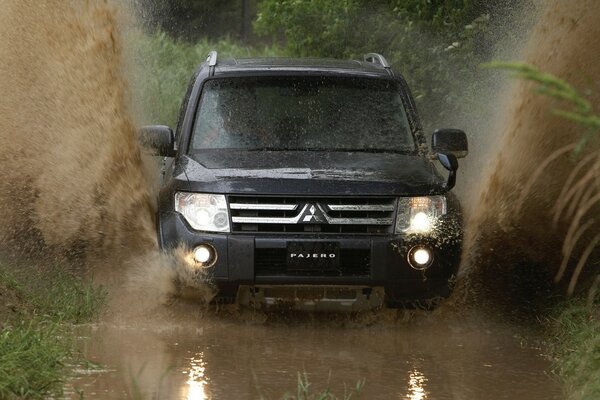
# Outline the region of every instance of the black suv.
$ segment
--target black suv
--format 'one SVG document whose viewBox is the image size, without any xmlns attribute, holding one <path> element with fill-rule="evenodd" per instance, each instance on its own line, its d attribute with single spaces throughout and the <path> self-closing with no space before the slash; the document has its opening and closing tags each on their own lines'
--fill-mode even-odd
<svg viewBox="0 0 600 400">
<path fill-rule="evenodd" d="M 150 126 L 140 129 L 140 140 L 165 160 L 157 214 L 158 240 L 164 250 L 184 245 L 190 253 L 190 268 L 206 269 L 219 290 L 216 300 L 267 305 L 282 303 L 314 309 L 336 306 L 353 309 L 376 307 L 384 302 L 390 307 L 447 296 L 461 256 L 462 220 L 459 203 L 451 191 L 456 179 L 457 158 L 467 155 L 467 139 L 461 130 L 446 129 L 433 132 L 431 151 L 424 137 L 413 98 L 403 77 L 392 70 L 384 57 L 371 52 L 361 61 L 274 58 L 218 60 L 214 50 L 195 72 L 184 99 L 175 133 L 167 126 Z M 449 172 L 446 178 L 439 172 L 434 161 L 438 161 Z"/>
</svg>

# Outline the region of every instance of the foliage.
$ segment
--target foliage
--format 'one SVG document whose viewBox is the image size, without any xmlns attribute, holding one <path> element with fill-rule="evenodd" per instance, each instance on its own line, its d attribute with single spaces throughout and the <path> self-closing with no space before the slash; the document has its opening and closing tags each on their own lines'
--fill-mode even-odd
<svg viewBox="0 0 600 400">
<path fill-rule="evenodd" d="M 545 73 L 530 65 L 516 62 L 512 63 L 508 62 L 492 62 L 484 65 L 485 67 L 494 68 L 501 68 L 513 72 L 516 77 L 536 83 L 535 89 L 537 93 L 563 101 L 571 109 L 556 109 L 552 111 L 557 115 L 575 122 L 586 129 L 585 133 L 579 141 L 575 149 L 576 154 L 581 152 L 588 142 L 600 132 L 600 116 L 593 114 L 592 105 L 588 99 L 587 99 L 567 82 L 549 73 Z"/>
<path fill-rule="evenodd" d="M 491 43 L 486 41 L 485 34 L 490 15 L 483 13 L 486 9 L 481 2 L 468 0 L 438 1 L 423 0 L 395 1 L 379 0 L 375 1 L 357 0 L 263 0 L 259 5 L 255 28 L 258 34 L 285 37 L 285 47 L 289 55 L 360 59 L 364 53 L 375 52 L 383 53 L 397 71 L 401 71 L 410 83 L 428 125 L 436 125 L 448 117 L 463 112 L 465 103 L 464 96 L 479 79 L 477 65 L 485 60 Z"/>
<path fill-rule="evenodd" d="M 204 39 L 194 44 L 174 39 L 162 32 L 158 32 L 152 35 L 134 34 L 128 40 L 135 47 L 136 61 L 136 73 L 132 78 L 133 95 L 135 102 L 140 108 L 137 112 L 140 116 L 142 124 L 163 124 L 174 127 L 181 102 L 190 79 L 197 66 L 204 61 L 211 50 L 218 50 L 219 59 L 230 57 L 271 56 L 281 52 L 277 47 L 252 48 L 243 46 L 229 39 L 225 39 L 215 42 Z"/>
<path fill-rule="evenodd" d="M 244 15 L 244 2 L 246 2 L 249 10 L 255 8 L 256 0 L 134 0 L 134 4 L 141 15 L 141 19 L 150 31 L 158 30 L 165 31 L 174 37 L 194 41 L 204 37 L 216 39 L 232 36 L 243 35 L 244 25 L 250 25 L 251 14 Z"/>
<path fill-rule="evenodd" d="M 564 380 L 567 386 L 567 392 L 571 400 L 590 400 L 600 398 L 600 304 L 587 304 L 582 300 L 573 300 L 566 305 L 560 314 L 553 322 L 550 328 L 554 334 L 555 351 L 556 355 L 555 370 Z"/>
</svg>

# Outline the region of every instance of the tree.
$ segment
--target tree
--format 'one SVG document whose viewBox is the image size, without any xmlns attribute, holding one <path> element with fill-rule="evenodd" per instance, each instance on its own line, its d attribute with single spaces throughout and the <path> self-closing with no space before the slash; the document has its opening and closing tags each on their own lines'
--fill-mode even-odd
<svg viewBox="0 0 600 400">
<path fill-rule="evenodd" d="M 159 29 L 166 32 L 172 36 L 190 41 L 196 41 L 202 38 L 219 39 L 226 37 L 246 38 L 251 35 L 250 24 L 256 8 L 256 0 L 136 0 L 136 8 L 141 15 L 146 27 L 150 30 Z"/>
</svg>

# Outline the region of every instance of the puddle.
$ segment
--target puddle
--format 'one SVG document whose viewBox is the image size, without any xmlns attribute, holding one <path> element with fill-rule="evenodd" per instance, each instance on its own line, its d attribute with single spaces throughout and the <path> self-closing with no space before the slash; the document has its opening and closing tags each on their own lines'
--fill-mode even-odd
<svg viewBox="0 0 600 400">
<path fill-rule="evenodd" d="M 377 399 L 443 400 L 448 399 L 474 400 L 497 399 L 563 399 L 558 380 L 548 373 L 550 364 L 534 346 L 524 346 L 523 332 L 517 328 L 501 324 L 483 324 L 474 320 L 429 321 L 422 323 L 377 325 L 369 327 L 344 327 L 327 324 L 281 323 L 256 325 L 213 317 L 200 321 L 192 318 L 188 324 L 173 324 L 163 321 L 152 327 L 103 324 L 87 331 L 90 337 L 82 341 L 82 350 L 89 359 L 102 365 L 102 372 L 79 374 L 69 385 L 73 397 L 78 397 L 73 388 L 83 392 L 85 398 L 121 399 L 126 398 L 165 399 L 281 399 L 287 393 L 296 393 L 298 373 L 306 372 L 312 388 L 317 392 L 329 387 L 335 395 L 341 398 L 352 391 L 358 381 L 365 380 L 360 398 Z"/>
</svg>

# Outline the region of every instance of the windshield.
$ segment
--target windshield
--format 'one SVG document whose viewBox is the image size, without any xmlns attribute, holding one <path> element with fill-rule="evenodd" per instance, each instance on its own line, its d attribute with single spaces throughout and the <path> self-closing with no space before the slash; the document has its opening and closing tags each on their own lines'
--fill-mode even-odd
<svg viewBox="0 0 600 400">
<path fill-rule="evenodd" d="M 191 150 L 212 149 L 356 151 L 409 153 L 415 151 L 415 143 L 405 111 L 400 87 L 394 81 L 362 78 L 318 77 L 255 77 L 245 78 L 213 79 L 205 83 L 199 108 L 197 114 L 191 146 Z"/>
</svg>

